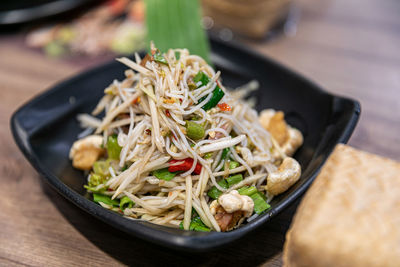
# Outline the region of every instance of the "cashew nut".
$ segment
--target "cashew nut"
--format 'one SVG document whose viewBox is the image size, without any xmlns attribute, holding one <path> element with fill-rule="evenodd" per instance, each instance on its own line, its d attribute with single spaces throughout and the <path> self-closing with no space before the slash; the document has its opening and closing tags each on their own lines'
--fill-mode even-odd
<svg viewBox="0 0 400 267">
<path fill-rule="evenodd" d="M 210 211 L 212 215 L 215 215 L 217 212 L 218 207 L 220 207 L 220 205 L 217 200 L 215 200 L 211 202 L 210 207 Z"/>
<path fill-rule="evenodd" d="M 303 144 L 303 136 L 301 132 L 297 129 L 289 126 L 288 129 L 288 133 L 289 137 L 286 143 L 281 146 L 281 150 L 288 156 L 292 156 L 297 149 Z"/>
<path fill-rule="evenodd" d="M 297 149 L 301 146 L 303 142 L 303 138 L 302 133 L 298 130 L 288 125 L 285 121 L 283 112 L 277 112 L 272 109 L 266 109 L 261 112 L 259 117 L 259 121 L 262 126 L 271 133 L 272 137 L 277 141 L 280 147 L 281 151 L 285 153 L 285 155 L 292 156 Z M 277 152 L 275 156 L 280 156 Z"/>
<path fill-rule="evenodd" d="M 69 157 L 73 160 L 72 164 L 75 168 L 83 170 L 90 170 L 95 162 L 103 152 L 103 150 L 101 147 L 103 140 L 102 136 L 96 135 L 91 135 L 79 140 L 75 141 L 70 151 Z"/>
<path fill-rule="evenodd" d="M 218 199 L 213 201 L 210 205 L 210 209 L 211 213 L 215 218 L 222 231 L 227 231 L 232 229 L 246 218 L 250 216 L 253 212 L 254 204 L 253 200 L 249 197 L 240 195 L 237 190 L 233 190 L 226 194 L 221 195 Z"/>
<path fill-rule="evenodd" d="M 267 178 L 267 182 L 266 189 L 269 194 L 273 195 L 277 195 L 284 192 L 296 182 L 300 178 L 301 172 L 301 168 L 299 163 L 293 158 L 288 157 L 283 160 L 277 171 L 270 173 Z"/>
<path fill-rule="evenodd" d="M 270 120 L 275 113 L 275 110 L 271 109 L 265 109 L 260 112 L 259 119 L 260 124 L 262 125 L 264 129 L 267 129 L 270 122 Z"/>
<path fill-rule="evenodd" d="M 212 202 L 210 206 L 211 214 L 215 215 L 218 204 L 221 205 L 224 210 L 228 213 L 233 213 L 237 211 L 242 211 L 245 213 L 245 217 L 247 217 L 251 215 L 253 211 L 254 205 L 254 203 L 252 199 L 248 196 L 244 195 L 240 195 L 237 190 L 232 190 L 231 192 L 221 195 L 218 199 L 218 200 Z"/>
<path fill-rule="evenodd" d="M 263 120 L 262 124 L 265 124 L 264 128 L 270 132 L 270 133 L 273 137 L 278 143 L 281 146 L 287 141 L 288 137 L 288 132 L 287 125 L 284 119 L 284 113 L 281 111 L 266 111 L 268 112 L 261 113 L 259 118 L 260 122 Z"/>
</svg>

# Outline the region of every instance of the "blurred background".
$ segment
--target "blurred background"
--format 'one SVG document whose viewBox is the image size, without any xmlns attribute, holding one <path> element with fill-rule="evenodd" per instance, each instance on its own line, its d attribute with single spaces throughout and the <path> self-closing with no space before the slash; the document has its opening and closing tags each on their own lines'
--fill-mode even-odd
<svg viewBox="0 0 400 267">
<path fill-rule="evenodd" d="M 222 264 L 280 266 L 285 234 L 295 210 L 295 205 L 274 218 L 268 225 L 220 251 L 210 253 L 202 257 L 166 252 L 153 245 L 144 243 L 135 246 L 135 241 L 84 213 L 53 192 L 49 193 L 40 186 L 38 175 L 23 157 L 14 143 L 8 126 L 10 117 L 19 106 L 58 82 L 123 54 L 128 55 L 147 47 L 147 39 L 158 38 L 145 25 L 154 25 L 154 17 L 173 20 L 178 25 L 194 22 L 187 15 L 185 23 L 175 20 L 183 9 L 176 7 L 151 9 L 153 17 L 146 17 L 145 2 L 141 0 L 33 0 L 29 1 L 1 0 L 0 5 L 0 125 L 0 180 L 4 186 L 0 187 L 3 199 L 0 203 L 0 266 L 69 266 L 89 261 L 94 266 L 136 265 L 147 266 L 161 262 L 178 265 L 218 265 Z M 244 46 L 281 63 L 319 84 L 328 91 L 361 101 L 362 114 L 349 145 L 400 161 L 400 0 L 200 0 L 185 0 L 201 7 L 199 21 L 211 41 L 217 39 L 232 45 Z M 152 4 L 165 5 L 167 0 L 151 0 Z M 170 38 L 171 44 L 178 38 Z"/>
<path fill-rule="evenodd" d="M 2 31 L 19 32 L 23 39 L 22 43 L 27 47 L 40 51 L 48 57 L 70 59 L 80 59 L 84 62 L 88 58 L 111 55 L 122 54 L 130 54 L 145 48 L 146 40 L 146 16 L 144 0 L 119 0 L 97 1 L 86 0 L 78 1 L 68 0 L 12 1 L 6 0 L 0 6 L 0 23 Z M 201 21 L 202 26 L 210 36 L 229 42 L 239 42 L 245 40 L 250 40 L 261 43 L 267 42 L 282 35 L 292 35 L 296 33 L 296 27 L 299 16 L 299 8 L 290 0 L 222 0 L 218 1 L 200 0 L 200 7 L 202 12 Z M 168 15 L 176 16 L 178 9 Z M 154 21 L 153 17 L 148 19 Z"/>
</svg>

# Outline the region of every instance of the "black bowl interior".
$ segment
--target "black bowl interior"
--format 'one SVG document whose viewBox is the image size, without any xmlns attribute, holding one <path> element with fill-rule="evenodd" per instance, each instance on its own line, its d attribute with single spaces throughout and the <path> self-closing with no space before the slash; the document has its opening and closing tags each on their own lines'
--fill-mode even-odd
<svg viewBox="0 0 400 267">
<path fill-rule="evenodd" d="M 90 112 L 103 94 L 103 89 L 115 79 L 123 79 L 124 65 L 114 61 L 101 66 L 59 84 L 21 107 L 12 117 L 11 124 L 15 140 L 29 161 L 53 187 L 79 207 L 106 222 L 126 232 L 153 242 L 175 248 L 196 251 L 204 251 L 230 242 L 260 226 L 298 197 L 310 184 L 336 144 L 347 142 L 358 120 L 360 109 L 358 102 L 326 93 L 317 86 L 276 63 L 246 49 L 212 41 L 212 58 L 217 69 L 221 70 L 224 84 L 233 88 L 256 79 L 260 84 L 260 89 L 253 94 L 257 101 L 257 110 L 272 108 L 284 111 L 290 124 L 301 130 L 304 136 L 304 144 L 295 155 L 302 167 L 303 172 L 300 180 L 287 191 L 274 199 L 271 204 L 272 208 L 265 214 L 234 231 L 225 233 L 212 232 L 208 233 L 185 231 L 154 225 L 150 223 L 130 220 L 105 209 L 90 201 L 83 187 L 85 179 L 82 173 L 72 168 L 68 155 L 69 149 L 81 130 L 75 117 L 79 113 Z"/>
</svg>

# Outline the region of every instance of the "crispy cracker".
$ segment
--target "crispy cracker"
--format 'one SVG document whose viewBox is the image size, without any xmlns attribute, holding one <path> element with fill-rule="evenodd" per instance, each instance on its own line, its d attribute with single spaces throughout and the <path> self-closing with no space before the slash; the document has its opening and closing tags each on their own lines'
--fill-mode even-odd
<svg viewBox="0 0 400 267">
<path fill-rule="evenodd" d="M 344 145 L 338 145 L 302 201 L 297 211 L 290 229 L 287 234 L 284 249 L 284 266 L 400 266 L 400 163 L 355 149 Z"/>
</svg>

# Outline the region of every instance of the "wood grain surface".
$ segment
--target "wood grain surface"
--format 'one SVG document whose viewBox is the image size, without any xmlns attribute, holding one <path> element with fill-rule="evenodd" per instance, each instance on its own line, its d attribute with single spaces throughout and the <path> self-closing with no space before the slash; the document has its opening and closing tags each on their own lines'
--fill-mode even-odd
<svg viewBox="0 0 400 267">
<path fill-rule="evenodd" d="M 156 246 L 126 235 L 88 215 L 65 200 L 45 184 L 19 151 L 12 139 L 9 127 L 10 116 L 18 107 L 53 84 L 78 72 L 95 61 L 83 64 L 47 58 L 40 53 L 26 48 L 19 34 L 2 34 L 0 38 L 0 179 L 0 266 L 112 266 L 197 265 L 280 266 L 282 249 L 286 232 L 296 207 L 296 203 L 257 231 L 226 247 L 210 253 L 188 254 Z M 362 117 L 349 144 L 367 151 L 400 160 L 400 2 L 396 0 L 301 0 L 295 3 L 299 8 L 300 16 L 296 34 L 279 38 L 267 43 L 248 42 L 250 46 L 299 72 L 334 93 L 358 99 L 362 106 Z"/>
</svg>

